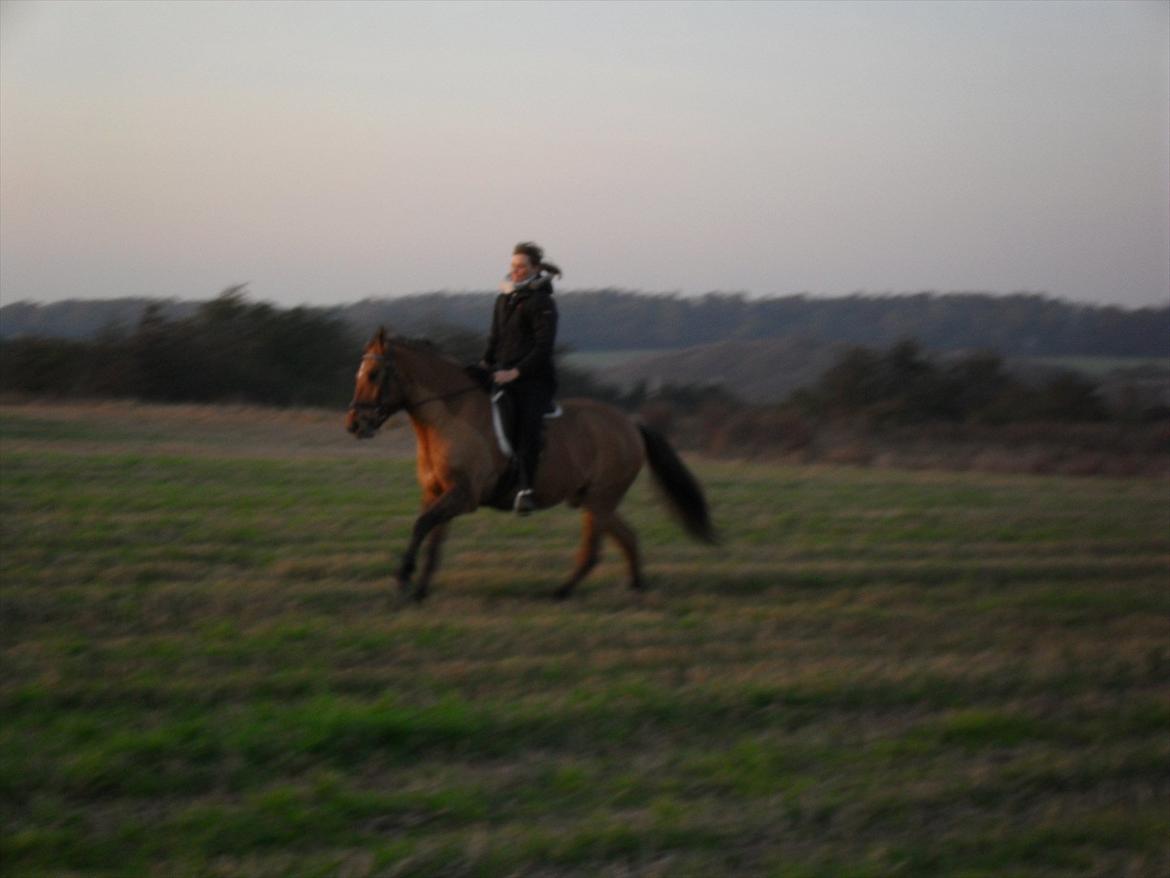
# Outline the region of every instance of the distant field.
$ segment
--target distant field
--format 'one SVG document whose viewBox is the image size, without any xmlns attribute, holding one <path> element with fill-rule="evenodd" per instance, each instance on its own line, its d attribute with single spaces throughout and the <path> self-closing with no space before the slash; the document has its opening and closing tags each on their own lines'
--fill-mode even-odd
<svg viewBox="0 0 1170 878">
<path fill-rule="evenodd" d="M 1038 358 L 1021 358 L 1023 362 L 1078 371 L 1093 377 L 1102 377 L 1116 371 L 1138 368 L 1154 368 L 1170 371 L 1170 359 L 1153 357 L 1122 358 L 1118 357 L 1042 357 Z M 677 353 L 676 349 L 631 349 L 608 351 L 575 351 L 565 355 L 563 360 L 571 366 L 590 371 L 599 371 L 623 365 L 637 360 Z"/>
<path fill-rule="evenodd" d="M 399 608 L 388 579 L 417 507 L 408 431 L 399 428 L 362 445 L 342 435 L 337 413 L 109 405 L 78 408 L 0 406 L 0 636 L 0 872 L 6 875 L 247 876 L 555 875 L 656 876 L 1163 876 L 1170 873 L 1170 514 L 1165 481 L 1007 477 L 838 469 L 789 469 L 694 460 L 726 539 L 719 551 L 687 543 L 642 481 L 627 508 L 642 537 L 652 591 L 641 598 L 625 591 L 616 551 L 567 605 L 543 596 L 571 566 L 578 521 L 566 510 L 522 520 L 487 511 L 457 523 L 431 602 Z"/>
<path fill-rule="evenodd" d="M 1144 368 L 1154 368 L 1170 372 L 1170 358 L 1145 357 L 1127 358 L 1103 357 L 1049 357 L 1047 358 L 1035 358 L 1025 361 L 1033 363 L 1078 371 L 1094 377 L 1102 377 L 1117 371 Z"/>
<path fill-rule="evenodd" d="M 565 363 L 572 367 L 589 371 L 598 371 L 623 365 L 634 360 L 652 357 L 673 352 L 669 349 L 632 349 L 628 350 L 596 351 L 575 351 L 564 355 L 563 359 Z"/>
</svg>

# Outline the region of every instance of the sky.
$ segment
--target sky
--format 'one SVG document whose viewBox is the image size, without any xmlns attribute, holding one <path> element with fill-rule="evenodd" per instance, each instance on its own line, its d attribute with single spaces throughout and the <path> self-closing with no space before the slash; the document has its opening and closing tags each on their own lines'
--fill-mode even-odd
<svg viewBox="0 0 1170 878">
<path fill-rule="evenodd" d="M 609 287 L 689 294 L 718 290 L 758 296 L 936 291 L 1039 292 L 1063 299 L 1133 307 L 1170 302 L 1170 2 L 643 3 L 2 2 L 0 6 L 0 303 L 144 295 L 203 300 L 244 281 L 255 298 L 282 304 L 332 304 L 425 291 L 494 289 L 517 241 L 535 239 L 565 271 L 561 289 Z"/>
</svg>

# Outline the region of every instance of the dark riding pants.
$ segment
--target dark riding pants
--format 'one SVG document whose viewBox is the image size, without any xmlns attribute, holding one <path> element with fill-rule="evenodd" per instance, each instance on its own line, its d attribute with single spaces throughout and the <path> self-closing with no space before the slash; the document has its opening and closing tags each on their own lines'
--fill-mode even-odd
<svg viewBox="0 0 1170 878">
<path fill-rule="evenodd" d="M 513 438 L 516 455 L 520 462 L 524 487 L 532 487 L 535 481 L 536 472 L 543 443 L 543 420 L 545 412 L 549 409 L 555 390 L 553 385 L 542 382 L 530 382 L 519 379 L 506 385 L 505 389 L 513 404 L 513 420 L 511 434 Z"/>
</svg>

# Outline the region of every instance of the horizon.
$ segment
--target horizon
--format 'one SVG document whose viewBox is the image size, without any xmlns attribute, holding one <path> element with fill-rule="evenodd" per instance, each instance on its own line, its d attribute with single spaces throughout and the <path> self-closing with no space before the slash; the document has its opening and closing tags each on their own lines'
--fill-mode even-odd
<svg viewBox="0 0 1170 878">
<path fill-rule="evenodd" d="M 1119 309 L 1126 312 L 1170 310 L 1170 300 L 1148 304 L 1135 304 L 1083 301 L 1055 296 L 1044 292 L 1023 290 L 1006 292 L 968 290 L 864 291 L 830 294 L 802 292 L 765 294 L 755 294 L 732 290 L 713 290 L 691 293 L 624 288 L 611 285 L 593 288 L 564 288 L 555 292 L 556 296 L 574 296 L 606 293 L 651 298 L 673 298 L 694 302 L 706 298 L 739 298 L 749 303 L 786 299 L 795 299 L 826 302 L 860 298 L 874 300 L 926 297 L 939 299 L 969 297 L 979 297 L 997 300 L 1012 298 L 1039 299 L 1059 305 L 1077 308 L 1100 309 Z M 68 305 L 95 305 L 119 302 L 140 302 L 182 305 L 201 305 L 212 301 L 230 291 L 238 291 L 247 304 L 274 307 L 278 309 L 345 309 L 368 303 L 394 302 L 412 298 L 476 296 L 487 299 L 498 295 L 498 291 L 486 289 L 430 290 L 326 303 L 298 302 L 281 302 L 254 295 L 245 284 L 227 286 L 214 295 L 188 298 L 143 295 L 96 298 L 76 297 L 45 301 L 26 299 L 0 303 L 0 310 L 21 306 L 43 308 Z"/>
<path fill-rule="evenodd" d="M 202 302 L 247 277 L 252 298 L 284 307 L 327 307 L 436 292 L 492 291 L 517 240 L 537 239 L 576 290 L 615 289 L 691 298 L 717 291 L 757 299 L 937 294 L 1039 295 L 1074 304 L 1158 309 L 1170 301 L 1170 3 L 747 3 L 605 4 L 481 2 L 460 4 L 55 2 L 0 3 L 0 305 L 137 298 Z"/>
</svg>

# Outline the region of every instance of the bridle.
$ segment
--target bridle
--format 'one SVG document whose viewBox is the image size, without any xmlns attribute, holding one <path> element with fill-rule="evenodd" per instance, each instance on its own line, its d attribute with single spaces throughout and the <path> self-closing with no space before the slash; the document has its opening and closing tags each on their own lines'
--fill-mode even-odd
<svg viewBox="0 0 1170 878">
<path fill-rule="evenodd" d="M 361 361 L 372 360 L 382 365 L 379 377 L 377 399 L 373 402 L 357 402 L 356 395 L 349 405 L 350 410 L 359 413 L 373 413 L 380 423 L 384 422 L 395 410 L 386 399 L 391 377 L 397 377 L 397 368 L 393 357 L 385 354 L 365 353 Z M 477 385 L 473 384 L 445 393 L 429 397 L 412 403 L 404 398 L 400 407 L 411 413 L 429 403 L 449 399 L 476 390 L 483 390 Z"/>
<path fill-rule="evenodd" d="M 392 413 L 391 406 L 385 399 L 391 373 L 396 370 L 393 358 L 388 356 L 370 353 L 362 355 L 362 361 L 372 360 L 382 364 L 379 380 L 377 396 L 375 402 L 358 402 L 356 395 L 352 398 L 349 408 L 350 412 L 365 413 L 372 413 L 377 417 L 379 424 L 385 421 Z"/>
</svg>

